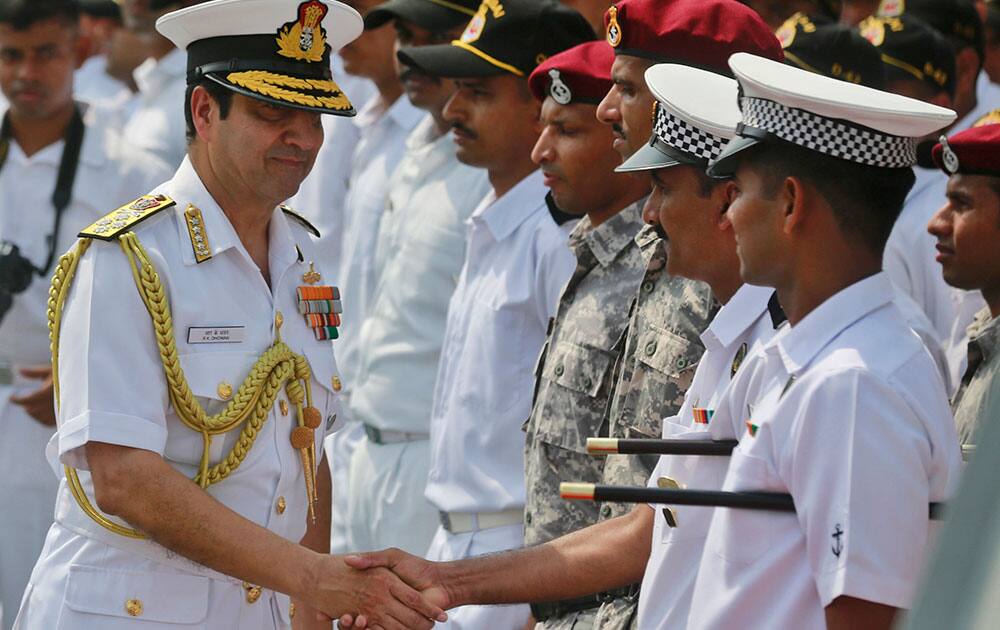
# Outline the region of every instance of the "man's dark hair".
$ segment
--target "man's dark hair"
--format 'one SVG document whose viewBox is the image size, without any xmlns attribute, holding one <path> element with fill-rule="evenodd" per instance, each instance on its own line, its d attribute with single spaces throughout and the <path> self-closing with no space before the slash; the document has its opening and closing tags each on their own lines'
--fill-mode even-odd
<svg viewBox="0 0 1000 630">
<path fill-rule="evenodd" d="M 856 237 L 873 253 L 881 255 L 906 198 L 916 179 L 911 168 L 884 168 L 864 165 L 832 157 L 782 141 L 760 145 L 748 158 L 764 177 L 766 185 L 776 194 L 785 177 L 795 177 L 814 188 L 828 202 L 842 233 Z"/>
<path fill-rule="evenodd" d="M 186 90 L 184 103 L 185 107 L 186 137 L 189 144 L 197 137 L 191 109 L 191 100 L 194 89 L 199 86 L 203 87 L 218 105 L 221 119 L 226 119 L 231 109 L 233 92 L 212 80 L 204 77 L 193 83 L 189 83 Z"/>
<path fill-rule="evenodd" d="M 9 25 L 16 31 L 26 31 L 36 23 L 55 18 L 62 20 L 69 26 L 77 26 L 79 18 L 79 8 L 76 0 L 0 0 L 0 23 Z"/>
</svg>

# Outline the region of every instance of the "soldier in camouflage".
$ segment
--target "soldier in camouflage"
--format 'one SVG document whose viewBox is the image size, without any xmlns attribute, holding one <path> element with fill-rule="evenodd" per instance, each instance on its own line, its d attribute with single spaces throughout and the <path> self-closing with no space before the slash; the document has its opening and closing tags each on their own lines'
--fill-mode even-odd
<svg viewBox="0 0 1000 630">
<path fill-rule="evenodd" d="M 604 462 L 586 454 L 586 440 L 599 432 L 611 391 L 615 349 L 627 325 L 631 305 L 646 263 L 634 238 L 643 226 L 641 210 L 649 187 L 644 180 L 613 172 L 619 160 L 611 145 L 611 130 L 595 119 L 596 105 L 611 88 L 610 71 L 614 56 L 611 48 L 604 40 L 585 44 L 550 58 L 533 73 L 529 82 L 535 97 L 543 101 L 541 120 L 543 130 L 532 157 L 546 175 L 552 201 L 565 213 L 585 215 L 569 238 L 578 264 L 563 294 L 536 369 L 536 393 L 532 412 L 526 424 L 525 474 L 526 478 L 525 544 L 540 544 L 597 522 L 597 505 L 563 500 L 559 494 L 559 483 L 569 478 L 600 482 Z M 595 595 L 578 599 L 533 605 L 531 609 L 540 629 L 586 630 L 592 627 L 601 600 Z"/>
<path fill-rule="evenodd" d="M 615 129 L 615 147 L 626 160 L 653 136 L 653 98 L 642 74 L 657 61 L 688 64 L 729 75 L 728 56 L 741 51 L 781 59 L 780 44 L 758 15 L 745 6 L 723 0 L 672 0 L 666 3 L 655 0 L 623 0 L 612 5 L 605 16 L 606 38 L 616 56 L 612 71 L 614 85 L 598 108 L 598 118 Z M 630 316 L 627 333 L 620 341 L 613 376 L 614 386 L 600 436 L 623 438 L 659 438 L 662 431 L 662 419 L 678 412 L 704 349 L 700 337 L 719 308 L 707 284 L 667 274 L 662 228 L 647 226 L 635 239 L 647 264 Z M 615 630 L 634 627 L 639 584 L 602 594 L 603 603 L 594 626 L 603 630 Z M 612 455 L 605 462 L 601 484 L 644 486 L 656 464 L 656 457 Z M 599 521 L 605 521 L 629 513 L 634 506 L 608 503 L 600 506 Z M 725 32 L 704 30 L 703 24 L 727 24 L 741 27 Z"/>
</svg>

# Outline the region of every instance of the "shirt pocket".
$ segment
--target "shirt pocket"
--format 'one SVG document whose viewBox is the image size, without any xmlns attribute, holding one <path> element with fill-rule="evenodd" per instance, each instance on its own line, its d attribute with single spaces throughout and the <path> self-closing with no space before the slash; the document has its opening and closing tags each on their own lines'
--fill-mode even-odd
<svg viewBox="0 0 1000 630">
<path fill-rule="evenodd" d="M 223 412 L 231 400 L 236 397 L 240 386 L 247 377 L 258 358 L 255 354 L 247 352 L 215 351 L 205 351 L 179 355 L 179 360 L 183 375 L 194 397 L 194 403 L 202 408 L 209 417 Z M 183 424 L 179 431 L 170 426 L 167 444 L 164 453 L 165 457 L 172 461 L 195 466 L 199 465 L 204 444 L 200 433 Z M 225 434 L 213 436 L 209 456 L 210 462 L 218 462 L 232 447 L 238 438 L 240 427 Z M 172 411 L 179 416 L 176 404 L 172 403 Z"/>
<path fill-rule="evenodd" d="M 651 325 L 639 338 L 635 351 L 637 356 L 636 368 L 642 372 L 632 377 L 638 389 L 634 416 L 626 425 L 626 437 L 639 438 L 660 437 L 662 430 L 662 418 L 676 414 L 683 403 L 684 395 L 691 383 L 696 368 L 704 349 L 700 344 L 693 343 L 674 333 Z"/>
<path fill-rule="evenodd" d="M 603 420 L 606 403 L 606 382 L 615 357 L 609 352 L 600 349 L 584 347 L 568 342 L 563 342 L 550 347 L 540 374 L 547 383 L 537 404 L 543 405 L 535 432 L 539 439 L 549 444 L 580 453 L 587 453 L 586 442 L 588 438 L 597 436 Z"/>
<path fill-rule="evenodd" d="M 65 599 L 56 630 L 77 630 L 81 628 L 100 628 L 104 630 L 147 630 L 183 628 L 194 629 L 207 629 L 206 622 L 210 581 L 205 577 L 181 574 L 130 571 L 80 565 L 71 565 L 68 573 Z"/>
<path fill-rule="evenodd" d="M 533 388 L 532 369 L 534 356 L 526 357 L 527 316 L 513 305 L 492 305 L 484 301 L 474 300 L 466 340 L 466 348 L 462 351 L 464 359 L 455 373 L 459 381 L 459 395 L 466 410 L 482 410 L 488 413 L 503 414 L 530 397 Z"/>
<path fill-rule="evenodd" d="M 676 482 L 682 489 L 697 490 L 718 490 L 722 487 L 729 461 L 728 457 L 702 456 L 664 456 L 656 471 L 656 477 L 666 477 Z M 714 511 L 712 507 L 682 506 L 668 506 L 673 512 L 676 522 L 676 527 L 668 527 L 661 506 L 656 506 L 656 517 L 662 527 L 661 543 L 670 544 L 705 537 Z M 709 440 L 714 439 L 709 431 L 688 426 L 672 421 L 677 418 L 664 419 L 663 438 L 677 440 Z M 651 485 L 656 487 L 659 479 L 653 479 Z"/>
<path fill-rule="evenodd" d="M 741 564 L 749 564 L 757 560 L 772 547 L 771 533 L 774 527 L 775 512 L 762 510 L 718 508 L 716 517 L 721 521 L 719 531 L 723 533 L 721 542 L 716 549 L 716 554 L 728 561 Z M 769 491 L 773 487 L 766 462 L 754 456 L 746 454 L 738 448 L 733 453 L 726 482 L 722 489 L 729 491 Z"/>
</svg>

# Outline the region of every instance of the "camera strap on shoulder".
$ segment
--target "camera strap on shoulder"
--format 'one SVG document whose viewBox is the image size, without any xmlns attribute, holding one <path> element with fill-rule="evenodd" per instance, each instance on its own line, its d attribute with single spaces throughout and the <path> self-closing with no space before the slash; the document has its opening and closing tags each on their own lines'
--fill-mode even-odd
<svg viewBox="0 0 1000 630">
<path fill-rule="evenodd" d="M 49 240 L 49 251 L 44 265 L 36 270 L 39 276 L 48 276 L 57 255 L 58 237 L 64 212 L 71 200 L 84 136 L 85 127 L 79 105 L 75 105 L 73 115 L 64 137 L 64 145 L 54 190 L 51 198 L 55 213 L 53 230 Z M 9 115 L 4 116 L 0 131 L 0 171 L 4 166 L 9 154 L 11 133 Z"/>
</svg>

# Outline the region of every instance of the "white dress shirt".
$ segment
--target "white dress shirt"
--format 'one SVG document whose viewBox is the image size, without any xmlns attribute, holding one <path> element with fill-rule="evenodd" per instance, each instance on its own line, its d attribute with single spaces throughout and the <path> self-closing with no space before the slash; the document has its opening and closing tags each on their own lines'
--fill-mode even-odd
<svg viewBox="0 0 1000 630">
<path fill-rule="evenodd" d="M 312 402 L 324 420 L 315 437 L 318 453 L 326 433 L 336 429 L 337 397 L 331 386 L 337 369 L 328 342 L 317 341 L 298 310 L 296 292 L 312 251 L 311 237 L 304 226 L 276 208 L 269 219 L 269 287 L 224 213 L 209 193 L 187 159 L 171 180 L 154 191 L 171 197 L 177 204 L 133 228 L 168 291 L 180 363 L 191 390 L 208 414 L 217 413 L 226 407 L 225 383 L 235 392 L 260 356 L 275 341 L 277 315 L 282 312 L 281 340 L 310 363 Z M 116 243 L 95 242 L 81 259 L 72 292 L 65 306 L 60 342 L 60 405 L 58 430 L 47 449 L 54 469 L 65 463 L 79 469 L 83 488 L 95 503 L 84 445 L 96 441 L 151 451 L 189 478 L 196 474 L 204 447 L 202 435 L 183 424 L 171 403 L 150 316 L 137 290 L 127 258 Z M 265 590 L 257 604 L 249 608 L 240 580 L 222 575 L 171 552 L 151 541 L 126 538 L 105 530 L 80 509 L 63 478 L 56 507 L 56 517 L 20 612 L 20 629 L 53 628 L 60 624 L 75 628 L 105 628 L 110 618 L 128 619 L 123 602 L 136 598 L 144 604 L 144 618 L 165 623 L 199 623 L 212 628 L 284 628 L 289 624 L 288 597 Z M 282 387 L 247 456 L 224 480 L 205 489 L 208 494 L 244 517 L 295 543 L 305 534 L 307 507 L 303 463 L 289 439 L 297 418 Z M 213 257 L 198 264 L 183 212 L 191 203 L 203 212 L 202 226 Z M 225 457 L 240 437 L 242 426 L 214 438 L 208 457 L 213 464 Z M 211 343 L 192 336 L 192 330 L 206 327 L 239 330 L 232 343 Z"/>
<path fill-rule="evenodd" d="M 154 154 L 173 168 L 177 167 L 186 156 L 186 132 L 184 95 L 186 91 L 186 70 L 187 56 L 185 51 L 176 48 L 161 59 L 148 58 L 136 68 L 133 74 L 139 90 L 138 98 L 123 130 L 124 142 Z"/>
<path fill-rule="evenodd" d="M 407 138 L 417 124 L 426 114 L 413 106 L 405 96 L 400 96 L 386 111 L 378 110 L 379 100 L 376 96 L 360 111 L 354 121 L 359 130 L 359 140 L 352 157 L 352 171 L 345 205 L 341 263 L 338 281 L 343 297 L 344 312 L 340 338 L 336 344 L 339 360 L 344 370 L 344 386 L 348 396 L 357 381 L 360 361 L 360 331 L 374 288 L 374 258 L 379 225 L 386 203 L 390 178 L 403 156 Z"/>
<path fill-rule="evenodd" d="M 52 269 L 46 269 L 43 275 L 35 274 L 27 290 L 13 297 L 13 305 L 0 324 L 0 369 L 15 378 L 0 378 L 0 477 L 5 481 L 0 487 L 0 549 L 0 603 L 7 612 L 6 623 L 11 623 L 52 519 L 58 481 L 45 460 L 45 446 L 54 431 L 31 418 L 23 407 L 10 403 L 11 396 L 24 396 L 42 387 L 42 381 L 18 376 L 17 369 L 50 366 L 47 307 Z M 55 260 L 73 245 L 79 231 L 112 210 L 142 194 L 170 177 L 170 171 L 156 158 L 113 142 L 108 126 L 114 124 L 91 107 L 84 115 L 85 129 L 72 194 L 55 239 Z M 65 144 L 62 139 L 28 157 L 13 139 L 0 174 L 0 240 L 18 245 L 21 254 L 37 268 L 45 267 L 53 234 L 55 212 L 51 201 Z"/>
<path fill-rule="evenodd" d="M 74 73 L 74 99 L 100 106 L 119 107 L 133 95 L 128 86 L 107 73 L 107 66 L 108 60 L 105 54 L 90 56 Z"/>
<path fill-rule="evenodd" d="M 466 253 L 466 221 L 491 188 L 485 171 L 459 163 L 450 134 L 437 135 L 433 119 L 427 116 L 408 138 L 406 155 L 389 182 L 388 204 L 381 224 L 375 258 L 376 285 L 369 313 L 359 329 L 360 370 L 351 401 L 352 418 L 381 429 L 428 434 L 435 380 L 442 347 L 449 300 L 454 292 Z"/>
<path fill-rule="evenodd" d="M 725 440 L 735 439 L 745 431 L 740 416 L 735 418 L 716 411 L 716 406 L 743 361 L 774 336 L 776 330 L 784 321 L 772 288 L 743 285 L 715 317 L 707 330 L 700 336 L 707 349 L 700 361 L 679 413 L 664 420 L 663 435 L 664 439 Z M 660 505 L 651 505 L 654 511 L 654 526 L 649 560 L 643 578 L 638 610 L 638 626 L 640 630 L 669 630 L 686 627 L 695 580 L 713 508 L 681 506 L 671 507 L 678 526 L 670 528 Z M 687 456 L 661 456 L 648 484 L 657 489 L 661 476 L 671 479 L 685 488 L 711 490 L 721 489 L 729 461 L 729 457 Z M 745 389 L 738 398 L 753 399 L 757 392 Z"/>
<path fill-rule="evenodd" d="M 958 480 L 962 460 L 946 393 L 930 356 L 892 303 L 890 279 L 878 273 L 839 291 L 791 328 L 780 331 L 737 375 L 734 386 L 745 379 L 762 379 L 759 400 L 744 410 L 725 395 L 722 402 L 734 419 L 743 413 L 748 427 L 733 455 L 723 488 L 728 491 L 772 491 L 792 494 L 796 514 L 719 508 L 714 513 L 695 586 L 689 628 L 826 628 L 824 609 L 841 595 L 905 609 L 911 602 L 924 558 L 937 523 L 929 520 L 929 503 L 947 500 Z"/>
<path fill-rule="evenodd" d="M 325 115 L 321 118 L 324 131 L 324 142 L 318 153 L 311 172 L 301 185 L 297 194 L 288 201 L 288 205 L 308 219 L 321 233 L 316 249 L 317 263 L 327 269 L 340 270 L 345 205 L 352 167 L 352 157 L 360 138 L 360 131 L 352 117 Z M 362 109 L 376 91 L 370 80 L 343 73 L 340 55 L 333 55 L 331 61 L 334 79 L 357 109 Z"/>
<path fill-rule="evenodd" d="M 425 496 L 442 512 L 496 512 L 523 507 L 525 498 L 523 457 L 524 435 L 520 428 L 530 412 L 534 382 L 533 369 L 560 294 L 577 264 L 567 239 L 573 224 L 556 225 L 546 203 L 542 174 L 536 170 L 499 199 L 490 192 L 470 218 L 467 256 L 449 310 L 431 417 L 431 466 Z"/>
</svg>

